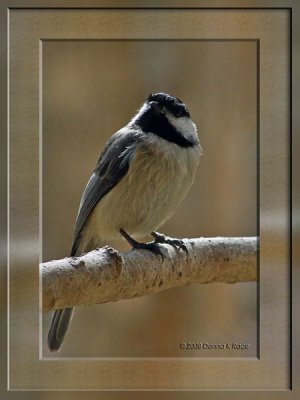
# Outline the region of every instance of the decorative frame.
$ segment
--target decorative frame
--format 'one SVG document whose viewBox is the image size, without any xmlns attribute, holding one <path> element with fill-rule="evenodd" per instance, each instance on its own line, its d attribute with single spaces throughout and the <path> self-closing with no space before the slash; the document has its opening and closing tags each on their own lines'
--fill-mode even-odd
<svg viewBox="0 0 300 400">
<path fill-rule="evenodd" d="M 103 37 L 116 38 L 133 35 L 130 31 L 123 31 L 119 20 L 126 21 L 128 27 L 137 10 L 133 8 L 65 9 L 29 9 L 13 8 L 9 10 L 8 44 L 9 60 L 9 187 L 9 316 L 8 324 L 9 342 L 9 388 L 17 389 L 131 390 L 211 390 L 215 389 L 254 390 L 288 390 L 291 383 L 288 371 L 290 364 L 289 352 L 290 338 L 288 327 L 290 318 L 289 303 L 289 228 L 288 201 L 289 163 L 289 123 L 288 119 L 289 93 L 289 39 L 291 19 L 290 10 L 234 9 L 230 10 L 195 8 L 185 8 L 184 18 L 178 18 L 183 9 L 159 8 L 140 8 L 138 16 L 140 20 L 139 30 L 134 32 L 135 37 L 160 37 L 160 33 L 152 29 L 153 20 L 159 18 L 169 27 L 168 35 L 181 38 L 254 38 L 258 40 L 260 52 L 260 108 L 261 112 L 260 135 L 260 312 L 260 356 L 256 359 L 236 359 L 132 360 L 75 360 L 39 360 L 38 313 L 39 276 L 38 272 L 40 223 L 39 218 L 39 132 L 41 128 L 42 109 L 40 99 L 40 87 L 42 43 L 46 39 L 93 39 Z M 33 238 L 22 248 L 24 235 Z M 278 306 L 276 312 L 269 306 L 275 302 Z M 31 336 L 35 337 L 34 344 L 30 340 Z M 277 218 L 272 218 L 275 210 Z"/>
</svg>

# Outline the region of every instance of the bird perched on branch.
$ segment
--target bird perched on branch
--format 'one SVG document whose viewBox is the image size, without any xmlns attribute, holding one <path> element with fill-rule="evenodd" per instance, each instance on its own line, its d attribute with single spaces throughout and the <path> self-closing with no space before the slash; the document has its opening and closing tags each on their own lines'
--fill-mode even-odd
<svg viewBox="0 0 300 400">
<path fill-rule="evenodd" d="M 194 180 L 201 150 L 196 127 L 192 121 L 187 107 L 179 98 L 163 93 L 151 94 L 137 113 L 127 125 L 112 135 L 102 153 L 82 195 L 74 231 L 74 239 L 70 255 L 75 256 L 105 245 L 111 240 L 123 237 L 132 247 L 150 250 L 155 254 L 160 255 L 159 243 L 167 243 L 184 248 L 181 240 L 169 238 L 155 231 L 173 214 L 175 209 L 185 196 Z M 48 346 L 51 351 L 59 350 L 69 325 L 74 309 L 70 308 L 55 310 L 48 336 Z M 144 243 L 137 241 L 150 233 L 154 238 L 153 242 Z"/>
</svg>

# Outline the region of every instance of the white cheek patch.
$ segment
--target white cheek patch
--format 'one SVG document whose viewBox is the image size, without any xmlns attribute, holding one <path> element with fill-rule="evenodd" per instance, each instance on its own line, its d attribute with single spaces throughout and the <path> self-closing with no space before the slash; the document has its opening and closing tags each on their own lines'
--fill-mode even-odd
<svg viewBox="0 0 300 400">
<path fill-rule="evenodd" d="M 168 112 L 166 112 L 166 116 L 169 121 L 176 130 L 181 133 L 188 138 L 189 137 L 198 138 L 198 135 L 196 126 L 189 117 L 182 117 L 176 118 L 175 116 Z"/>
</svg>

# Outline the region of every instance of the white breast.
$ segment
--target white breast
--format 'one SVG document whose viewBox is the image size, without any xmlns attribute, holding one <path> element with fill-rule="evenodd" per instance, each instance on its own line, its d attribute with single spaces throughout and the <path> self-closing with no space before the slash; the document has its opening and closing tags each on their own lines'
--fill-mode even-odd
<svg viewBox="0 0 300 400">
<path fill-rule="evenodd" d="M 161 226 L 173 213 L 175 209 L 185 196 L 194 179 L 201 149 L 200 145 L 184 148 L 152 134 L 147 134 L 142 142 L 136 148 L 127 174 L 96 206 L 87 222 L 89 239 L 102 245 L 107 240 L 112 240 L 118 237 L 121 228 L 134 237 L 142 237 Z"/>
</svg>

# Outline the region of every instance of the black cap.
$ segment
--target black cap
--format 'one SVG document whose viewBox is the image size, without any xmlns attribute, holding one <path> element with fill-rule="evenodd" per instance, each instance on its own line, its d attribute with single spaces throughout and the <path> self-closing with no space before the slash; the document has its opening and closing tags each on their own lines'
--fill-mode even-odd
<svg viewBox="0 0 300 400">
<path fill-rule="evenodd" d="M 190 117 L 190 115 L 187 106 L 178 98 L 165 93 L 159 92 L 161 93 L 151 93 L 148 97 L 147 101 L 150 103 L 151 102 L 157 102 L 158 106 L 162 108 L 164 107 L 176 117 L 180 117 L 185 116 Z"/>
</svg>

